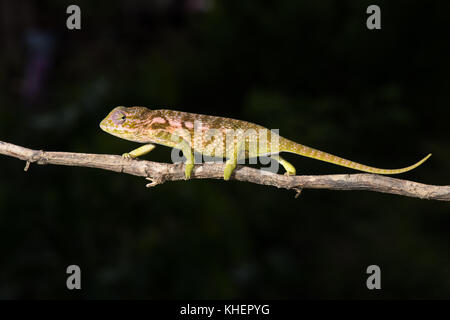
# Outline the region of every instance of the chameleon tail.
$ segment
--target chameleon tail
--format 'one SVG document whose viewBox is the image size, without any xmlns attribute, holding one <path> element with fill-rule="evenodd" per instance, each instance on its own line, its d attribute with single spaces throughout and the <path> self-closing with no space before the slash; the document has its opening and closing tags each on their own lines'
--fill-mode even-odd
<svg viewBox="0 0 450 320">
<path fill-rule="evenodd" d="M 297 143 L 288 140 L 281 144 L 285 146 L 281 151 L 293 153 L 307 157 L 331 163 L 341 166 L 346 167 L 365 172 L 388 175 L 393 174 L 397 174 L 409 171 L 419 166 L 429 158 L 432 154 L 429 154 L 424 158 L 418 162 L 410 166 L 404 168 L 396 169 L 382 169 L 368 166 L 338 157 Z"/>
</svg>

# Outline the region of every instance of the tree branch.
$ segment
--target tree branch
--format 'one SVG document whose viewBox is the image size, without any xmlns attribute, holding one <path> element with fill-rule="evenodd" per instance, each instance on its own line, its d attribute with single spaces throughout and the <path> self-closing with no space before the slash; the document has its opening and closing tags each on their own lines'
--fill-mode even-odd
<svg viewBox="0 0 450 320">
<path fill-rule="evenodd" d="M 371 174 L 350 174 L 303 176 L 289 176 L 276 174 L 243 166 L 238 166 L 230 179 L 295 190 L 298 196 L 302 189 L 362 190 L 394 194 L 425 199 L 450 201 L 450 186 L 442 186 L 428 185 L 415 182 Z M 29 167 L 30 163 L 75 166 L 96 168 L 144 177 L 151 181 L 146 187 L 151 187 L 169 181 L 184 180 L 184 166 L 180 164 L 168 164 L 135 159 L 129 160 L 117 155 L 93 154 L 61 152 L 48 152 L 40 150 L 34 150 L 0 141 L 0 153 L 26 161 L 25 172 Z M 224 164 L 216 163 L 206 163 L 200 165 L 196 165 L 190 179 L 223 179 Z"/>
</svg>

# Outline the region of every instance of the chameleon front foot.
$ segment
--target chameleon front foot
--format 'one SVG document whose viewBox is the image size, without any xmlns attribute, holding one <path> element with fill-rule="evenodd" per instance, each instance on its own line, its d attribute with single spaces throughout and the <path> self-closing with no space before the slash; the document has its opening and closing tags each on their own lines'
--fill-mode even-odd
<svg viewBox="0 0 450 320">
<path fill-rule="evenodd" d="M 124 159 L 127 159 L 129 160 L 132 159 L 136 158 L 129 153 L 123 153 L 122 156 Z"/>
<path fill-rule="evenodd" d="M 132 152 L 122 154 L 122 157 L 126 159 L 133 159 L 146 154 L 153 150 L 155 147 L 155 145 L 151 144 L 146 144 L 144 145 L 131 151 Z"/>
<path fill-rule="evenodd" d="M 226 181 L 230 179 L 231 175 L 236 167 L 236 161 L 227 161 L 225 166 L 224 173 L 224 180 Z"/>
</svg>

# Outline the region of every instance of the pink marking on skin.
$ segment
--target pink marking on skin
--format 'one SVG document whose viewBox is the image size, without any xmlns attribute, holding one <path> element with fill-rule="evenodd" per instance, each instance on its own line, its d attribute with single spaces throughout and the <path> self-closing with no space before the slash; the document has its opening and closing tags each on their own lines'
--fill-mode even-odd
<svg viewBox="0 0 450 320">
<path fill-rule="evenodd" d="M 181 121 L 177 120 L 173 120 L 169 119 L 168 122 L 169 120 L 169 125 L 172 127 L 178 128 L 182 127 Z"/>
<path fill-rule="evenodd" d="M 194 126 L 192 122 L 186 122 L 184 123 L 186 128 L 191 129 L 193 129 Z"/>
<path fill-rule="evenodd" d="M 151 124 L 158 123 L 162 124 L 166 123 L 166 120 L 164 118 L 158 117 L 156 117 L 152 119 Z"/>
</svg>

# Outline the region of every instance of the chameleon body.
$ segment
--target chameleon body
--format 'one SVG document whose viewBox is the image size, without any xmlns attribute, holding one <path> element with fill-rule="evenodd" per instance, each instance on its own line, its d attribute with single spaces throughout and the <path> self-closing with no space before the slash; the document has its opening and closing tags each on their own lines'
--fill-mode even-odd
<svg viewBox="0 0 450 320">
<path fill-rule="evenodd" d="M 429 158 L 431 154 L 411 166 L 399 169 L 381 169 L 364 165 L 314 149 L 284 138 L 269 130 L 259 125 L 244 121 L 228 118 L 183 112 L 171 110 L 152 110 L 142 107 L 124 107 L 120 106 L 113 109 L 100 124 L 102 130 L 120 138 L 145 144 L 143 146 L 123 155 L 126 158 L 136 158 L 153 150 L 157 144 L 180 149 L 186 158 L 185 169 L 185 178 L 189 179 L 194 166 L 194 151 L 207 156 L 220 156 L 227 159 L 224 174 L 224 180 L 229 179 L 239 160 L 261 156 L 269 156 L 279 162 L 285 169 L 287 175 L 296 175 L 296 169 L 278 154 L 282 152 L 289 152 L 365 172 L 380 174 L 399 174 L 416 168 Z M 256 147 L 250 147 L 250 143 L 258 140 L 260 132 L 266 132 L 266 144 L 256 143 Z M 234 132 L 230 139 L 229 132 Z"/>
</svg>

